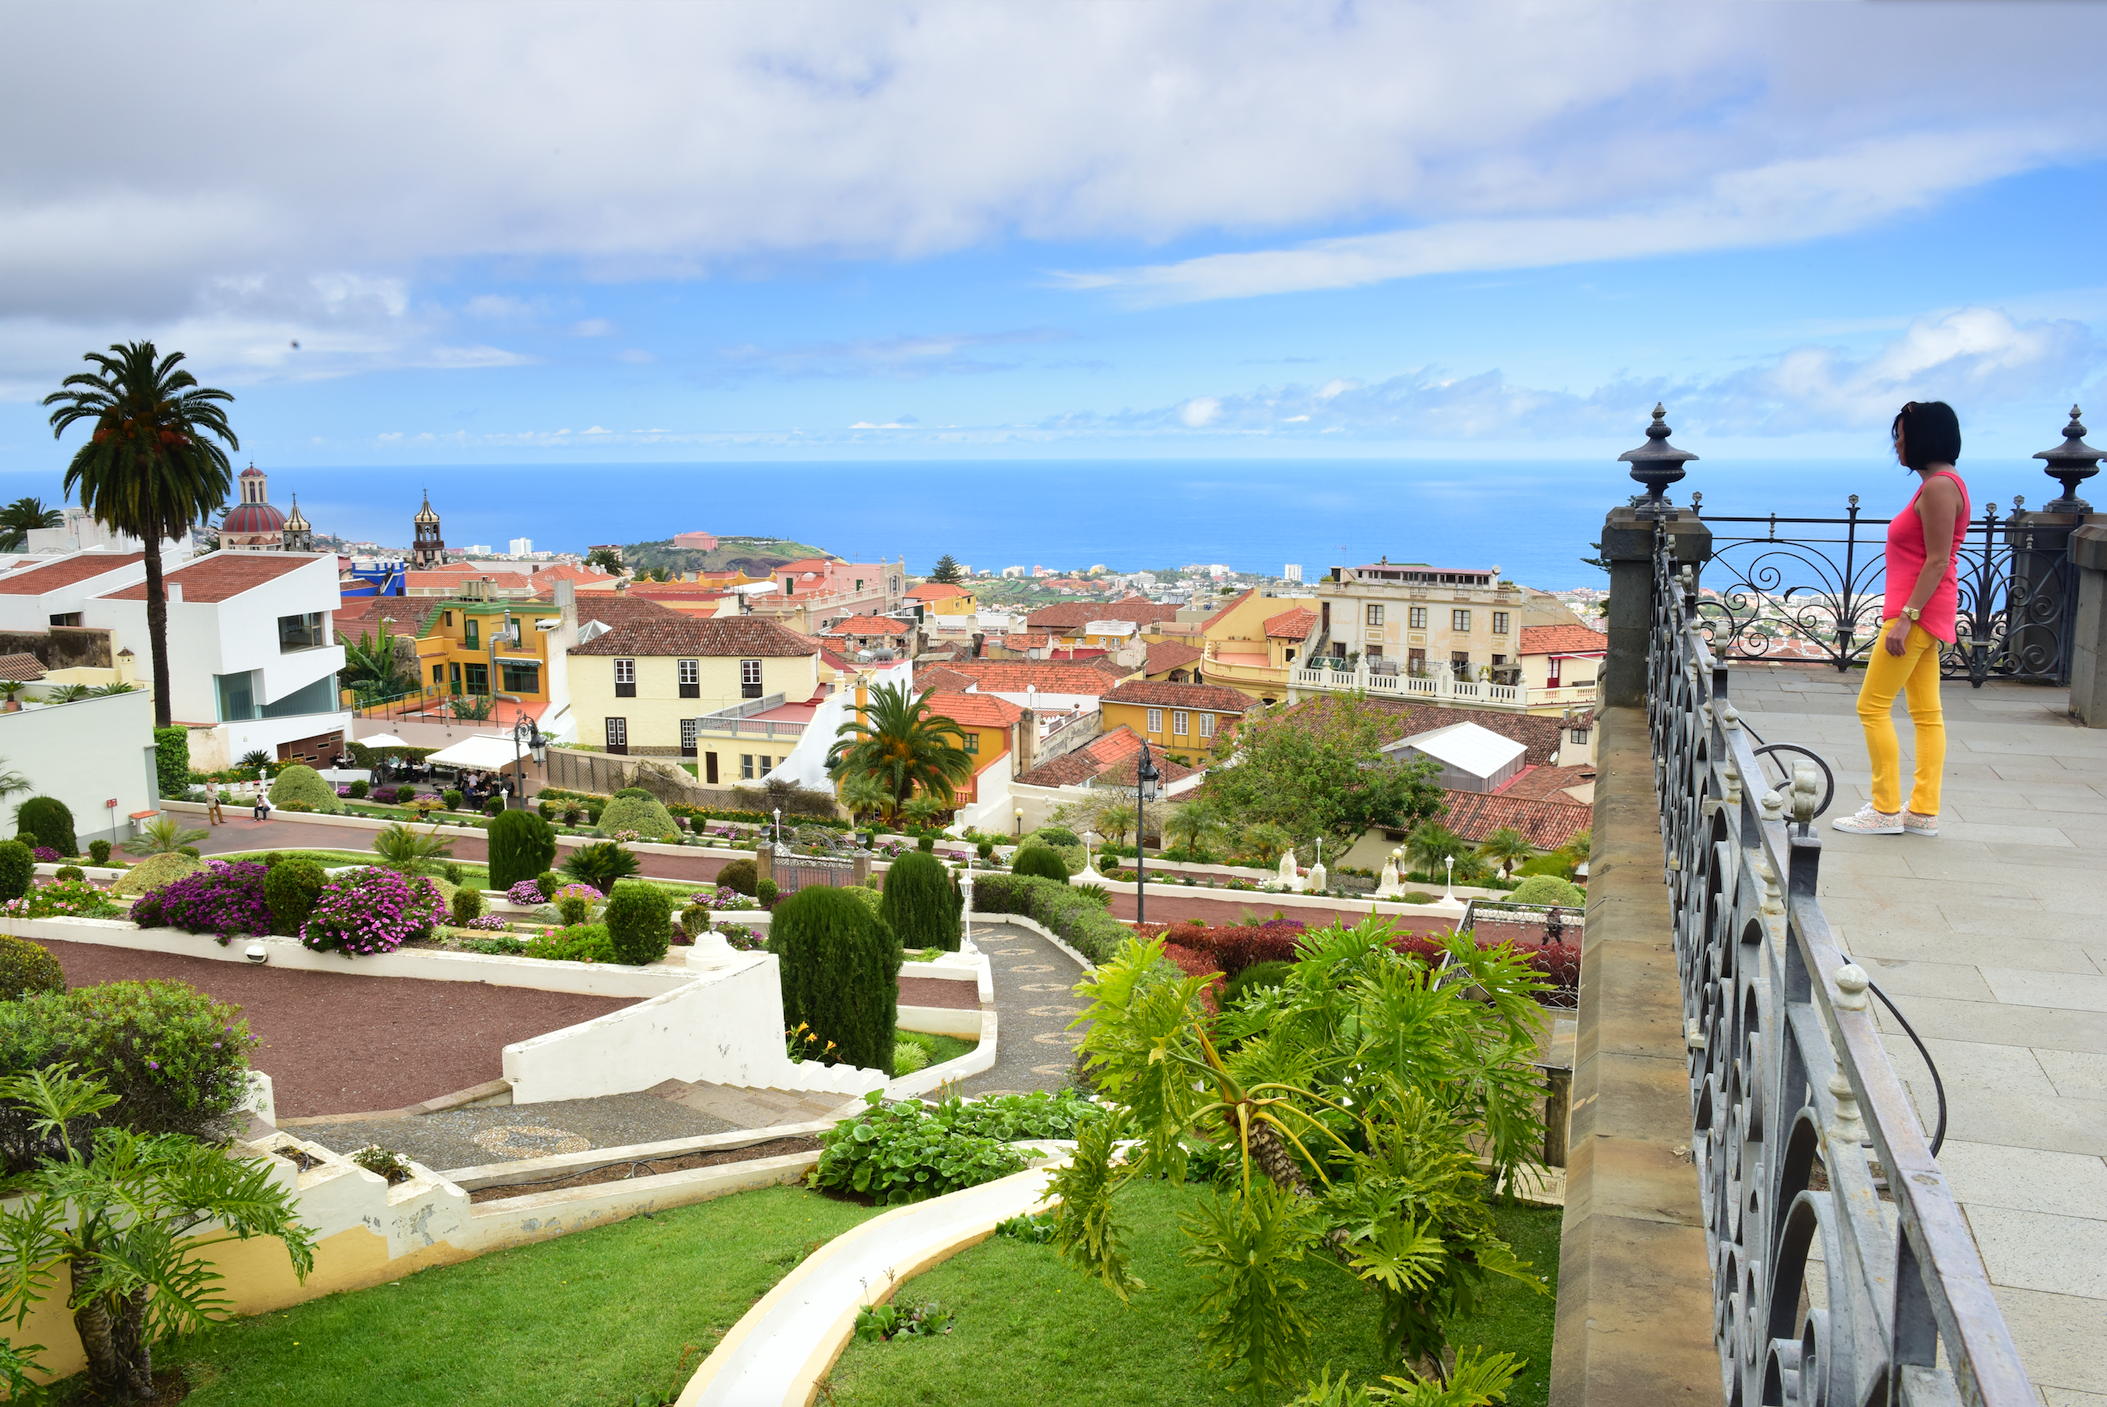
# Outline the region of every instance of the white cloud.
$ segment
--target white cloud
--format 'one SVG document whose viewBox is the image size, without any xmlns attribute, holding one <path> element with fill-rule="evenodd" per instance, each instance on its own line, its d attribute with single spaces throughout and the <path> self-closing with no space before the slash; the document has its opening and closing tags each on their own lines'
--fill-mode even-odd
<svg viewBox="0 0 2107 1407">
<path fill-rule="evenodd" d="M 1221 410 L 1221 401 L 1211 397 L 1198 397 L 1184 403 L 1179 409 L 1179 420 L 1190 428 L 1202 428 L 1216 419 Z"/>
</svg>

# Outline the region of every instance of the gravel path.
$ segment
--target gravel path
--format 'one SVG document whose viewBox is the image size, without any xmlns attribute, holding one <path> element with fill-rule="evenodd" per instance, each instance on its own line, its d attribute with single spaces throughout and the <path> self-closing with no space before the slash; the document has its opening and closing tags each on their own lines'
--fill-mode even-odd
<svg viewBox="0 0 2107 1407">
<path fill-rule="evenodd" d="M 288 1131 L 342 1153 L 373 1143 L 381 1144 L 434 1169 L 446 1170 L 596 1148 L 622 1146 L 728 1131 L 733 1124 L 647 1093 L 629 1094 L 535 1104 L 479 1107 L 397 1119 L 304 1125 Z"/>
<path fill-rule="evenodd" d="M 974 941 L 991 960 L 998 1025 L 998 1061 L 991 1069 L 963 1080 L 963 1092 L 975 1095 L 1061 1089 L 1069 1083 L 1073 1048 L 1082 1034 L 1065 1028 L 1082 1007 L 1071 989 L 1083 976 L 1079 964 L 1040 935 L 1011 925 L 975 922 Z"/>
<path fill-rule="evenodd" d="M 260 1045 L 251 1064 L 272 1076 L 278 1116 L 284 1118 L 399 1108 L 499 1078 L 503 1046 L 607 1014 L 631 1004 L 622 999 L 467 983 L 309 972 L 83 943 L 44 941 L 74 987 L 116 980 L 175 978 L 240 1007 Z"/>
</svg>

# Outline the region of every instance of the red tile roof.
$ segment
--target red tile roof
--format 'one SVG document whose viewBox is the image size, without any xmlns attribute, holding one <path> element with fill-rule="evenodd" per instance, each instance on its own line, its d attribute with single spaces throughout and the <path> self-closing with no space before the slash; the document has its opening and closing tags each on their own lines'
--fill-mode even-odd
<svg viewBox="0 0 2107 1407">
<path fill-rule="evenodd" d="M 1587 785 L 1595 780 L 1597 770 L 1593 765 L 1564 767 L 1530 766 L 1501 789 L 1500 795 L 1531 799 L 1546 799 L 1560 801 L 1575 800 L 1564 793 L 1567 788 Z"/>
<path fill-rule="evenodd" d="M 1042 661 L 955 660 L 947 667 L 976 680 L 982 692 L 1021 693 L 1034 686 L 1042 693 L 1098 697 L 1111 691 L 1118 681 L 1105 671 L 1088 664 Z"/>
<path fill-rule="evenodd" d="M 1241 714 L 1258 706 L 1257 701 L 1232 688 L 1217 685 L 1137 680 L 1125 682 L 1101 698 L 1100 704 L 1124 704 Z"/>
<path fill-rule="evenodd" d="M 0 654 L 0 680 L 32 682 L 42 679 L 45 672 L 41 663 L 34 655 L 25 653 Z"/>
<path fill-rule="evenodd" d="M 1130 596 L 1122 600 L 1111 602 L 1059 602 L 1031 612 L 1025 622 L 1030 629 L 1072 632 L 1095 620 L 1121 620 L 1143 625 L 1175 619 L 1178 608 L 1175 604 L 1151 602 L 1140 596 Z"/>
<path fill-rule="evenodd" d="M 907 594 L 914 599 L 926 601 L 934 601 L 971 594 L 966 588 L 951 583 L 931 582 L 923 582 L 910 589 Z"/>
<path fill-rule="evenodd" d="M 1485 710 L 1461 709 L 1369 698 L 1361 701 L 1361 706 L 1382 716 L 1385 742 L 1467 721 L 1525 745 L 1524 762 L 1549 766 L 1557 757 L 1565 726 L 1559 718 Z M 1292 706 L 1284 716 L 1320 719 L 1328 709 L 1344 706 L 1346 701 L 1333 697 L 1319 697 Z"/>
<path fill-rule="evenodd" d="M 1024 710 L 994 695 L 938 689 L 923 712 L 949 717 L 961 725 L 980 727 L 1007 727 L 1017 722 Z"/>
<path fill-rule="evenodd" d="M 1165 673 L 1178 669 L 1190 667 L 1204 658 L 1204 649 L 1176 642 L 1149 643 L 1144 671 L 1149 674 Z"/>
<path fill-rule="evenodd" d="M 412 603 L 401 597 L 368 596 L 345 598 L 333 615 L 333 630 L 348 643 L 355 643 L 363 636 L 377 636 L 379 621 L 386 618 L 390 634 L 414 635 L 420 621 L 430 608 L 430 602 L 424 598 Z"/>
<path fill-rule="evenodd" d="M 910 628 L 899 621 L 877 616 L 861 615 L 847 618 L 825 629 L 822 633 L 828 635 L 889 636 L 904 636 Z"/>
<path fill-rule="evenodd" d="M 1607 650 L 1607 635 L 1582 626 L 1570 625 L 1523 627 L 1519 653 L 1523 655 L 1579 654 L 1602 653 Z"/>
<path fill-rule="evenodd" d="M 818 642 L 762 617 L 701 618 L 667 610 L 665 618 L 639 618 L 616 625 L 607 633 L 574 648 L 570 653 L 589 656 L 676 656 L 781 658 L 810 657 L 820 648 Z"/>
<path fill-rule="evenodd" d="M 315 556 L 266 554 L 241 551 L 224 551 L 211 554 L 166 574 L 164 583 L 182 585 L 184 603 L 218 603 L 269 583 L 317 560 Z M 146 587 L 143 582 L 120 590 L 104 593 L 102 599 L 146 601 Z"/>
<path fill-rule="evenodd" d="M 696 619 L 652 600 L 609 592 L 576 597 L 576 610 L 580 626 L 596 621 L 614 628 L 640 621 L 661 621 L 669 618 Z"/>
<path fill-rule="evenodd" d="M 604 572 L 598 569 L 565 563 L 542 567 L 532 574 L 536 584 L 565 580 L 583 584 L 610 583 L 620 579 L 616 574 Z"/>
<path fill-rule="evenodd" d="M 1464 840 L 1478 844 L 1499 828 L 1513 828 L 1540 850 L 1558 849 L 1592 824 L 1592 807 L 1566 799 L 1555 800 L 1499 794 L 1449 790 L 1443 793 L 1448 812 L 1442 823 Z"/>
<path fill-rule="evenodd" d="M 143 553 L 88 553 L 40 564 L 28 564 L 0 577 L 0 595 L 39 595 L 81 582 L 102 574 L 143 561 Z"/>
<path fill-rule="evenodd" d="M 915 671 L 914 688 L 919 691 L 931 688 L 946 692 L 964 692 L 974 687 L 976 680 L 945 666 L 934 666 Z"/>
<path fill-rule="evenodd" d="M 1037 766 L 1015 779 L 1020 784 L 1045 787 L 1076 786 L 1097 780 L 1108 785 L 1133 785 L 1142 739 L 1131 727 L 1121 726 L 1074 750 Z M 1158 752 L 1155 761 L 1165 783 L 1181 779 L 1198 770 L 1168 761 Z"/>
<path fill-rule="evenodd" d="M 1295 608 L 1267 619 L 1263 627 L 1265 635 L 1269 638 L 1301 640 L 1306 639 L 1316 625 L 1319 618 L 1316 612 L 1303 608 Z"/>
</svg>

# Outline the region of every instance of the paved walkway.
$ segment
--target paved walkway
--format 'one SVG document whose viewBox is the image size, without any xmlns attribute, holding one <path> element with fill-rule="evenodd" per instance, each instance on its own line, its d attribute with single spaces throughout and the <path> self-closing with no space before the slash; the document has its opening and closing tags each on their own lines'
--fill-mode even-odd
<svg viewBox="0 0 2107 1407">
<path fill-rule="evenodd" d="M 1040 935 L 1019 927 L 976 920 L 973 927 L 975 945 L 990 957 L 998 1025 L 997 1064 L 962 1082 L 964 1093 L 975 1095 L 1062 1089 L 1070 1083 L 1074 1047 L 1082 1034 L 1065 1029 L 1082 1006 L 1072 990 L 1083 974 L 1079 964 Z"/>
<path fill-rule="evenodd" d="M 1841 941 L 1925 1036 L 1948 1093 L 1949 1131 L 1939 1160 L 1959 1195 L 2028 1371 L 2049 1407 L 2107 1407 L 2107 1136 L 2107 730 L 2084 730 L 2066 717 L 2067 692 L 2050 688 L 1994 684 L 1974 691 L 1964 681 L 1943 686 L 1948 742 L 1939 837 L 1863 837 L 1824 829 L 1819 898 Z M 1857 679 L 1826 670 L 1741 665 L 1734 668 L 1729 695 L 1763 740 L 1800 742 L 1823 754 L 1837 772 L 1838 799 L 1821 824 L 1870 800 L 1868 762 L 1854 708 Z M 1889 1049 L 1929 1128 L 1936 1113 L 1928 1073 L 1900 1028 L 1882 1011 Z M 1896 717 L 1908 752 L 1911 731 L 1899 706 Z"/>
</svg>

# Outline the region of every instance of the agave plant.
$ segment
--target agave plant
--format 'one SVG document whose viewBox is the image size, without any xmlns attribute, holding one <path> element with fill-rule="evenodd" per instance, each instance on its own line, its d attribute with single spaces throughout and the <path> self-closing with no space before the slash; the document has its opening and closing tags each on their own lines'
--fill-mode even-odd
<svg viewBox="0 0 2107 1407">
<path fill-rule="evenodd" d="M 186 828 L 175 817 L 161 816 L 144 824 L 140 835 L 123 843 L 122 848 L 126 853 L 141 856 L 176 853 L 186 846 L 194 846 L 208 837 L 206 829 Z"/>
<path fill-rule="evenodd" d="M 438 861 L 452 856 L 450 840 L 438 835 L 438 824 L 434 824 L 428 832 L 421 833 L 409 824 L 397 822 L 384 827 L 374 838 L 373 847 L 385 866 L 407 876 L 415 876 L 429 873 Z"/>
</svg>

